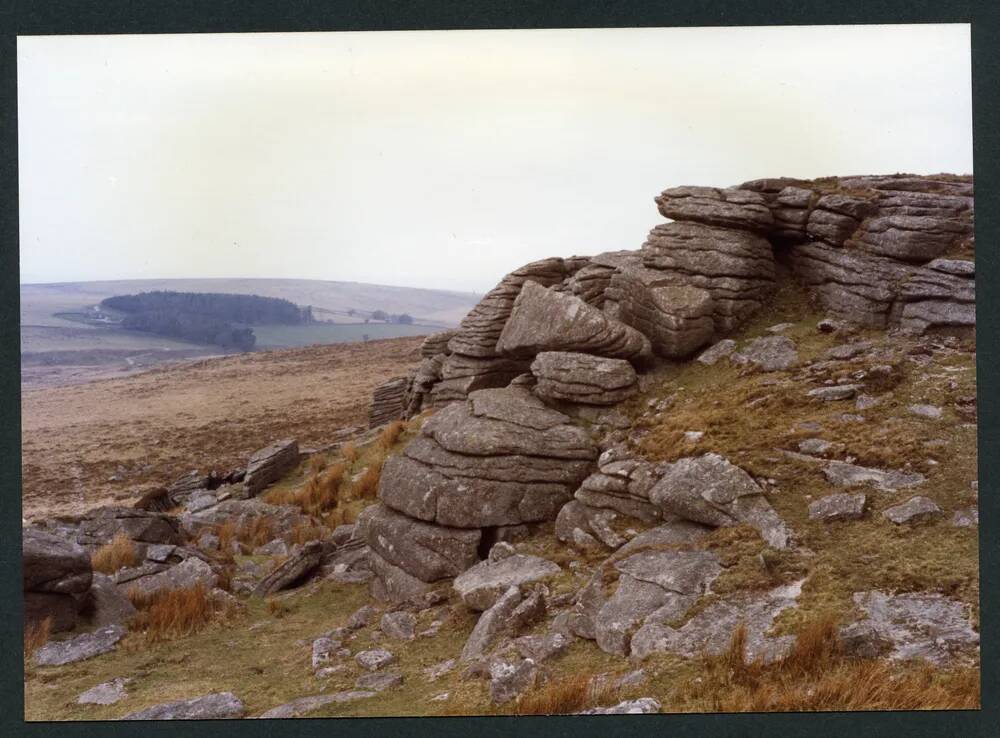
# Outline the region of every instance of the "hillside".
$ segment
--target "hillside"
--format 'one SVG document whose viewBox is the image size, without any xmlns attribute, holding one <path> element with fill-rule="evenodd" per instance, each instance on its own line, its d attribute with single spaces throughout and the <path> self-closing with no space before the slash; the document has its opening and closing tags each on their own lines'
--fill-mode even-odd
<svg viewBox="0 0 1000 738">
<path fill-rule="evenodd" d="M 154 383 L 129 387 L 158 413 L 153 423 L 121 392 L 113 429 L 65 420 L 59 435 L 42 420 L 48 412 L 79 405 L 98 383 L 33 406 L 35 500 L 49 495 L 79 453 L 132 455 L 118 478 L 175 445 L 192 444 L 198 467 L 176 478 L 157 468 L 160 489 L 119 488 L 116 503 L 73 516 L 47 517 L 24 529 L 28 622 L 25 696 L 28 719 L 252 717 L 976 709 L 980 704 L 977 418 L 974 203 L 971 177 L 891 175 L 804 180 L 763 179 L 728 188 L 673 187 L 655 198 L 661 216 L 640 249 L 536 261 L 508 272 L 456 327 L 414 342 L 389 342 L 372 391 L 367 431 L 313 407 L 341 390 L 336 377 L 318 378 L 314 354 L 288 352 L 253 394 L 233 384 L 230 399 L 245 411 L 210 423 L 198 419 L 199 381 L 153 372 L 192 383 L 176 396 Z M 271 437 L 230 469 L 229 438 L 264 424 Z M 245 377 L 252 365 L 206 360 L 206 375 Z M 368 344 L 339 349 L 358 362 L 372 361 Z M 305 378 L 295 383 L 296 364 L 309 357 Z"/>
</svg>

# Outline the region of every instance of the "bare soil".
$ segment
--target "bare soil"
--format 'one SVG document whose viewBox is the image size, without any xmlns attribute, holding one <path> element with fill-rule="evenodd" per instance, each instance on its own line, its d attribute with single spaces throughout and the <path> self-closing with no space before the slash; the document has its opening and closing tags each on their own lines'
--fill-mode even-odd
<svg viewBox="0 0 1000 738">
<path fill-rule="evenodd" d="M 137 374 L 65 386 L 22 389 L 23 516 L 28 519 L 77 513 L 97 505 L 136 500 L 148 487 L 165 485 L 190 469 L 225 471 L 243 465 L 251 453 L 278 438 L 296 437 L 303 446 L 324 446 L 338 429 L 366 425 L 372 388 L 392 377 L 401 375 L 419 362 L 420 336 L 322 346 L 210 358 L 158 368 Z"/>
</svg>

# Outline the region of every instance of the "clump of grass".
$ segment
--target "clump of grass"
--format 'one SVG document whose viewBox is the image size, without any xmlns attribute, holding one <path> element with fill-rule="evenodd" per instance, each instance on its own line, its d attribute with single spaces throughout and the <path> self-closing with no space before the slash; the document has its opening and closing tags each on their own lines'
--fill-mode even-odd
<svg viewBox="0 0 1000 738">
<path fill-rule="evenodd" d="M 948 709 L 978 708 L 980 701 L 978 670 L 971 667 L 957 667 L 950 670 L 937 669 L 926 663 L 897 666 L 886 660 L 852 658 L 843 654 L 838 646 L 836 622 L 828 618 L 816 618 L 800 630 L 794 647 L 787 657 L 771 664 L 765 664 L 759 659 L 747 663 L 744 658 L 747 636 L 745 627 L 736 628 L 727 651 L 717 656 L 704 657 L 703 679 L 692 686 L 692 701 L 712 711 L 723 712 Z"/>
<path fill-rule="evenodd" d="M 376 497 L 381 474 L 382 467 L 384 463 L 384 458 L 377 458 L 371 460 L 368 466 L 357 480 L 353 482 L 351 492 L 351 498 L 360 500 L 373 499 Z"/>
<path fill-rule="evenodd" d="M 339 500 L 339 491 L 347 468 L 345 463 L 339 462 L 327 468 L 325 466 L 312 473 L 303 486 L 297 488 L 273 490 L 267 493 L 264 498 L 268 504 L 298 506 L 305 514 L 319 518 L 325 513 L 337 507 Z"/>
<path fill-rule="evenodd" d="M 24 639 L 24 657 L 27 659 L 34 655 L 35 652 L 47 643 L 50 637 L 52 620 L 51 617 L 47 617 L 42 620 L 26 624 L 23 635 Z"/>
<path fill-rule="evenodd" d="M 130 623 L 130 630 L 144 633 L 146 641 L 152 643 L 179 637 L 200 631 L 222 611 L 203 583 L 199 582 L 190 588 L 166 590 L 161 590 L 150 595 L 142 593 L 135 589 L 128 591 L 129 598 L 139 611 Z"/>
<path fill-rule="evenodd" d="M 387 453 L 395 444 L 406 428 L 406 424 L 400 420 L 396 420 L 387 425 L 381 432 L 376 443 L 380 451 Z"/>
<path fill-rule="evenodd" d="M 279 619 L 292 612 L 293 608 L 287 601 L 280 599 L 269 599 L 267 603 L 267 608 L 270 615 L 275 618 Z"/>
<path fill-rule="evenodd" d="M 232 542 L 236 541 L 245 546 L 251 548 L 267 543 L 275 538 L 273 521 L 267 516 L 257 516 L 245 520 L 238 526 L 234 520 L 227 520 L 217 526 L 214 532 L 219 540 L 219 550 L 226 552 L 230 551 Z"/>
<path fill-rule="evenodd" d="M 359 456 L 360 452 L 353 441 L 348 441 L 341 449 L 341 455 L 349 464 L 354 462 Z"/>
<path fill-rule="evenodd" d="M 135 566 L 138 562 L 138 555 L 134 543 L 123 533 L 119 532 L 113 538 L 111 542 L 96 549 L 91 556 L 92 567 L 96 571 L 111 575 L 124 567 Z"/>
<path fill-rule="evenodd" d="M 319 525 L 312 523 L 300 522 L 291 529 L 288 535 L 288 542 L 292 544 L 304 544 L 310 541 L 321 539 L 325 537 L 329 531 L 324 525 Z"/>
<path fill-rule="evenodd" d="M 539 689 L 527 693 L 514 705 L 513 712 L 517 715 L 571 714 L 593 707 L 610 704 L 618 700 L 620 691 L 606 675 L 601 677 L 588 673 L 577 673 L 561 679 L 554 679 Z"/>
<path fill-rule="evenodd" d="M 314 476 L 320 473 L 326 468 L 327 462 L 325 456 L 321 454 L 318 454 L 310 457 L 307 468 L 310 475 Z"/>
</svg>

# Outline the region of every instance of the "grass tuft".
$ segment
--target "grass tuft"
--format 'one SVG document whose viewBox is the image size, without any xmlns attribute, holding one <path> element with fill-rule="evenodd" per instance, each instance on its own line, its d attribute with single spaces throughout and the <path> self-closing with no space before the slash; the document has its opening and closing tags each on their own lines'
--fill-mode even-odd
<svg viewBox="0 0 1000 738">
<path fill-rule="evenodd" d="M 47 643 L 50 637 L 51 629 L 51 617 L 47 617 L 42 620 L 27 624 L 24 630 L 24 658 L 29 659 L 39 649 Z"/>
<path fill-rule="evenodd" d="M 592 707 L 608 705 L 618 701 L 620 691 L 607 675 L 596 675 L 589 673 L 575 673 L 561 679 L 554 679 L 537 690 L 526 693 L 512 708 L 515 715 L 525 715 L 572 714 Z"/>
<path fill-rule="evenodd" d="M 107 574 L 112 574 L 125 567 L 135 566 L 138 562 L 138 555 L 134 543 L 123 533 L 119 532 L 113 538 L 111 542 L 96 549 L 91 556 L 92 567 L 96 571 Z"/>
<path fill-rule="evenodd" d="M 189 588 L 168 590 L 161 590 L 150 595 L 143 594 L 134 589 L 130 590 L 128 594 L 129 598 L 139 611 L 130 623 L 130 630 L 144 633 L 147 642 L 152 643 L 184 636 L 201 630 L 223 611 L 203 584 L 200 582 Z"/>
</svg>

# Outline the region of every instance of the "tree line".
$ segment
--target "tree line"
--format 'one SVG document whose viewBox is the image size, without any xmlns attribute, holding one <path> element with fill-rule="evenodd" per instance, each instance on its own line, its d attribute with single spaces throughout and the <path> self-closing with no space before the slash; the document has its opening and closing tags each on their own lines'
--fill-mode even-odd
<svg viewBox="0 0 1000 738">
<path fill-rule="evenodd" d="M 288 300 L 244 294 L 198 293 L 167 291 L 156 291 L 143 293 L 110 297 L 100 302 L 103 308 L 126 313 L 121 324 L 123 328 L 153 333 L 196 343 L 218 345 L 224 348 L 249 351 L 255 347 L 256 338 L 250 325 L 278 324 L 295 325 L 314 322 L 311 307 L 300 308 Z"/>
</svg>

